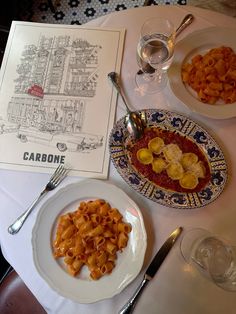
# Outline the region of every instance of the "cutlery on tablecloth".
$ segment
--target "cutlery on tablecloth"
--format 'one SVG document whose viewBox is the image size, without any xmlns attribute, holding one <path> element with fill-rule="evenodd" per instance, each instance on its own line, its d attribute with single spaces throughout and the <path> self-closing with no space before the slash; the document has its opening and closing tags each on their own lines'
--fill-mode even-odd
<svg viewBox="0 0 236 314">
<path fill-rule="evenodd" d="M 62 181 L 66 176 L 69 170 L 62 165 L 59 165 L 55 171 L 52 175 L 49 181 L 43 190 L 38 197 L 25 212 L 18 217 L 15 222 L 8 227 L 8 232 L 11 234 L 16 234 L 21 228 L 29 215 L 32 211 L 35 206 L 41 199 L 46 193 L 56 188 Z"/>
<path fill-rule="evenodd" d="M 151 263 L 147 269 L 144 276 L 143 280 L 136 290 L 133 295 L 128 301 L 122 308 L 119 312 L 119 314 L 125 314 L 132 313 L 135 306 L 137 302 L 138 297 L 140 296 L 143 290 L 146 285 L 154 276 L 158 270 L 165 258 L 168 254 L 170 250 L 181 233 L 183 229 L 182 227 L 179 227 L 175 230 L 174 230 L 159 250 L 156 254 Z"/>
<path fill-rule="evenodd" d="M 121 88 L 121 83 L 120 85 L 118 73 L 114 72 L 109 72 L 108 77 L 111 82 L 122 99 L 127 111 L 127 113 L 125 117 L 125 124 L 128 131 L 131 136 L 135 139 L 139 139 L 143 135 L 145 127 L 145 118 L 142 113 L 139 114 L 133 111 L 131 111 L 128 105 L 123 92 Z"/>
<path fill-rule="evenodd" d="M 187 14 L 182 21 L 179 26 L 176 30 L 175 35 L 176 37 L 189 25 L 193 22 L 194 16 L 191 14 Z M 150 64 L 140 60 L 141 64 L 142 62 L 142 68 L 144 69 L 140 69 L 137 73 L 138 75 L 146 73 L 150 73 L 151 74 L 155 72 L 155 70 Z"/>
</svg>

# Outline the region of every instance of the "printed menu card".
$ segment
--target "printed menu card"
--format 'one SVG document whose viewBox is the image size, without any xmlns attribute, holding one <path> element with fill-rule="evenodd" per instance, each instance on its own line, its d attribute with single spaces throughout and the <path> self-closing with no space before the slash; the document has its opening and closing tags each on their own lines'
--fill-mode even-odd
<svg viewBox="0 0 236 314">
<path fill-rule="evenodd" d="M 125 33 L 124 29 L 89 28 L 84 26 L 49 24 L 13 21 L 11 28 L 0 72 L 0 168 L 24 171 L 50 172 L 61 163 L 69 164 L 72 169 L 70 174 L 78 176 L 101 178 L 106 178 L 108 173 L 109 159 L 108 142 L 109 134 L 114 122 L 116 103 L 116 95 L 106 75 L 112 71 L 120 72 Z"/>
</svg>

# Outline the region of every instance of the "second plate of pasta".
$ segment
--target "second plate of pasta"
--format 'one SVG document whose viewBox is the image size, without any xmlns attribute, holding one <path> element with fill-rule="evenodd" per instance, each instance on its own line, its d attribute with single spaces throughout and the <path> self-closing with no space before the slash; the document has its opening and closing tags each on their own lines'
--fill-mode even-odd
<svg viewBox="0 0 236 314">
<path fill-rule="evenodd" d="M 218 119 L 224 119 L 234 117 L 236 116 L 236 103 L 233 96 L 233 103 L 226 103 L 220 99 L 211 104 L 212 98 L 201 101 L 199 96 L 195 90 L 183 82 L 183 66 L 190 63 L 200 55 L 203 56 L 212 49 L 219 48 L 223 46 L 231 48 L 235 54 L 236 52 L 235 29 L 219 27 L 213 27 L 197 31 L 191 34 L 176 44 L 175 52 L 173 62 L 168 72 L 171 89 L 180 100 L 193 111 L 208 117 Z M 205 78 L 200 78 L 201 84 L 202 84 L 206 81 L 209 83 Z M 235 67 L 235 57 L 233 60 L 233 67 Z M 232 90 L 235 95 L 235 86 Z M 211 84 L 215 85 L 215 81 Z M 222 64 L 225 61 L 221 60 Z M 197 78 L 193 80 L 197 81 Z"/>
<path fill-rule="evenodd" d="M 97 180 L 90 179 L 70 184 L 60 189 L 43 205 L 38 214 L 32 234 L 32 242 L 34 262 L 37 269 L 42 278 L 56 291 L 62 296 L 81 303 L 90 303 L 111 297 L 120 292 L 137 276 L 141 269 L 143 262 L 147 244 L 146 233 L 141 212 L 136 204 L 121 190 L 114 185 Z M 97 268 L 88 269 L 93 259 L 91 254 L 87 254 L 89 258 L 85 260 L 84 266 L 78 271 L 77 266 L 81 261 L 73 258 L 74 264 L 70 263 L 71 252 L 65 254 L 66 241 L 61 241 L 62 238 L 71 241 L 76 240 L 78 245 L 80 234 L 78 233 L 85 231 L 87 236 L 83 237 L 81 243 L 86 241 L 87 238 L 101 241 L 102 236 L 100 228 L 102 229 L 107 242 L 107 262 L 103 265 L 103 255 L 101 250 L 95 253 L 102 264 L 101 268 L 104 272 L 108 268 L 108 274 L 98 276 Z M 109 224 L 111 220 L 106 213 L 109 206 L 113 210 L 110 210 L 113 221 L 119 221 L 118 229 L 121 230 L 116 252 L 114 252 L 114 247 L 113 242 L 117 230 L 112 230 L 104 227 L 104 222 L 98 223 L 96 228 L 92 229 L 87 229 L 94 219 L 99 222 L 96 213 L 91 209 L 94 205 L 98 208 L 100 216 L 104 216 L 104 220 Z M 80 223 L 81 217 L 78 212 L 83 212 L 85 207 L 89 207 L 91 213 L 83 214 L 87 221 L 81 228 L 78 227 Z M 87 243 L 83 249 L 82 259 L 86 255 L 86 250 L 89 252 L 91 243 Z M 124 235 L 123 229 L 127 230 L 128 237 Z M 73 231 L 76 231 L 76 238 L 73 237 Z M 81 251 L 81 245 L 76 248 Z M 111 260 L 116 255 L 115 261 Z M 70 219 L 71 224 L 67 225 Z M 113 263 L 113 268 L 109 268 Z"/>
</svg>

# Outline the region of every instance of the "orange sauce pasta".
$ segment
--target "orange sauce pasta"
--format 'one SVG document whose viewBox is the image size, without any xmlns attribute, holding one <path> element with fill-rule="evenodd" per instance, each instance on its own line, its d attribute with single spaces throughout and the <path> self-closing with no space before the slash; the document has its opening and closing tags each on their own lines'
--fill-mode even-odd
<svg viewBox="0 0 236 314">
<path fill-rule="evenodd" d="M 119 210 L 111 207 L 109 203 L 102 199 L 98 199 L 85 202 L 81 202 L 76 211 L 68 213 L 59 217 L 56 231 L 56 235 L 52 245 L 53 247 L 53 254 L 55 258 L 63 258 L 68 273 L 75 277 L 85 264 L 90 272 L 90 276 L 93 280 L 97 280 L 103 275 L 111 273 L 115 266 L 115 262 L 117 258 L 117 252 L 123 250 L 127 245 L 130 233 L 132 229 L 131 224 L 124 222 L 123 217 Z"/>
<path fill-rule="evenodd" d="M 223 47 L 214 48 L 203 55 L 197 55 L 192 58 L 190 63 L 183 64 L 181 72 L 183 82 L 189 85 L 194 90 L 197 92 L 199 100 L 204 103 L 215 104 L 219 100 L 223 100 L 224 103 L 229 104 L 236 101 L 236 54 L 231 48 L 222 46 Z"/>
</svg>

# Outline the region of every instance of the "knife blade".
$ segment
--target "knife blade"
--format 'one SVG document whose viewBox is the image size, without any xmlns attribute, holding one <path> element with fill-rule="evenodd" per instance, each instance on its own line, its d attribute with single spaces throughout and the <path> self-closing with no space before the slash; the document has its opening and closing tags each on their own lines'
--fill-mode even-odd
<svg viewBox="0 0 236 314">
<path fill-rule="evenodd" d="M 175 242 L 181 233 L 183 229 L 182 227 L 179 227 L 173 231 L 168 238 L 161 247 L 151 262 L 146 271 L 143 279 L 141 283 L 136 290 L 133 295 L 128 301 L 122 308 L 119 312 L 119 314 L 125 314 L 132 313 L 138 299 L 147 283 L 153 278 L 163 262 L 166 257 L 173 246 Z"/>
</svg>

